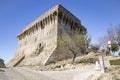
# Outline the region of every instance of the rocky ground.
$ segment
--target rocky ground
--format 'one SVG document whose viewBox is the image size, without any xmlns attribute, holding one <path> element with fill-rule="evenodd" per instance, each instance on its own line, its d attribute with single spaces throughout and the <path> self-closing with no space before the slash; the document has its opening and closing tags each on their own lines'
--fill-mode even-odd
<svg viewBox="0 0 120 80">
<path fill-rule="evenodd" d="M 44 66 L 41 65 L 37 66 L 26 66 L 24 67 L 28 67 L 34 70 L 41 71 L 61 71 L 65 70 L 74 69 L 81 68 L 81 66 L 84 67 L 82 66 L 86 66 L 90 65 L 95 64 L 95 61 L 98 61 L 98 56 L 94 55 L 96 54 L 90 53 L 89 55 L 81 56 L 76 58 L 74 62 L 75 63 L 72 63 L 72 59 L 65 60 L 54 63 L 52 63 L 48 65 Z"/>
</svg>

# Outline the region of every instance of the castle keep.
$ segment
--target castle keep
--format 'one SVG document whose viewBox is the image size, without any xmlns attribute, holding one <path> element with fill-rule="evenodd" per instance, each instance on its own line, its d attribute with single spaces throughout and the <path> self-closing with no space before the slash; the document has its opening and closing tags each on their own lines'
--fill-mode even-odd
<svg viewBox="0 0 120 80">
<path fill-rule="evenodd" d="M 62 50 L 62 47 L 59 45 L 58 47 L 58 38 L 61 35 L 67 36 L 64 34 L 67 34 L 67 31 L 74 31 L 78 33 L 80 33 L 87 30 L 86 29 L 86 28 L 81 25 L 81 21 L 72 14 L 62 6 L 60 5 L 56 5 L 56 6 L 52 8 L 45 13 L 34 21 L 27 26 L 26 27 L 21 33 L 17 35 L 18 42 L 18 46 L 17 48 L 15 57 L 7 64 L 10 66 L 17 66 L 34 65 L 45 65 L 51 63 L 49 62 L 54 62 L 65 59 L 70 58 L 74 55 L 68 50 Z"/>
</svg>

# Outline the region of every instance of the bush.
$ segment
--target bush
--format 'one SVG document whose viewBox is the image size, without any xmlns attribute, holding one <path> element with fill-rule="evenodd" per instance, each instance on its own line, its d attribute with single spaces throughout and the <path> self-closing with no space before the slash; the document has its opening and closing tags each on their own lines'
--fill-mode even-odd
<svg viewBox="0 0 120 80">
<path fill-rule="evenodd" d="M 118 54 L 120 57 L 120 52 Z"/>
<path fill-rule="evenodd" d="M 106 50 L 106 55 L 109 55 L 110 53 L 110 51 L 108 50 Z"/>
<path fill-rule="evenodd" d="M 100 48 L 96 45 L 92 45 L 91 48 L 92 51 L 96 53 L 99 49 Z"/>
<path fill-rule="evenodd" d="M 117 60 L 110 60 L 110 65 L 120 65 L 120 59 L 115 59 Z"/>
</svg>

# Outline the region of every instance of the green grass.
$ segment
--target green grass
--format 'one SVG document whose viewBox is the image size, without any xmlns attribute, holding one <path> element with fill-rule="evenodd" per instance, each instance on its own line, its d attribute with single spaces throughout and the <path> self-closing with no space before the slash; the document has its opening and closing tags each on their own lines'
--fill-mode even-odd
<svg viewBox="0 0 120 80">
<path fill-rule="evenodd" d="M 115 59 L 117 60 L 110 60 L 110 65 L 120 65 L 120 59 Z"/>
</svg>

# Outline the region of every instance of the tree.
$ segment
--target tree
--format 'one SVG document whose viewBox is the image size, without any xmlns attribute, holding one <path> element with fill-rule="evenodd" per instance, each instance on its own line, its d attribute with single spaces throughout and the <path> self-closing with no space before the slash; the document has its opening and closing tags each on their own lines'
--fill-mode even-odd
<svg viewBox="0 0 120 80">
<path fill-rule="evenodd" d="M 120 57 L 120 52 L 118 54 Z"/>
<path fill-rule="evenodd" d="M 69 49 L 70 51 L 71 49 L 71 53 L 72 52 L 74 56 L 73 57 L 73 63 L 75 59 L 77 55 L 77 54 L 81 52 L 81 53 L 86 54 L 87 51 L 85 50 L 87 50 L 91 40 L 89 36 L 88 38 L 88 34 L 87 36 L 86 33 L 80 34 L 75 34 L 73 33 L 71 37 L 72 38 L 70 42 L 70 43 L 72 43 L 67 45 Z"/>
<path fill-rule="evenodd" d="M 117 42 L 117 38 L 116 29 L 112 27 L 108 28 L 106 32 L 107 32 L 106 35 L 99 39 L 99 46 L 100 44 L 102 48 L 104 48 L 108 47 L 107 41 L 110 40 L 113 42 Z"/>
<path fill-rule="evenodd" d="M 99 40 L 101 41 L 100 44 L 102 48 L 107 48 L 108 46 L 107 41 L 110 40 L 111 40 L 113 44 L 112 45 L 111 49 L 113 53 L 114 53 L 120 49 L 120 24 L 117 25 L 113 27 L 108 28 L 107 30 L 107 34 L 102 38 Z"/>
<path fill-rule="evenodd" d="M 107 48 L 106 52 L 106 56 L 110 54 L 110 52 Z"/>
<path fill-rule="evenodd" d="M 62 45 L 62 46 L 65 50 L 66 48 L 70 50 L 73 54 L 73 58 L 72 62 L 74 63 L 75 59 L 78 53 L 79 55 L 80 52 L 85 54 L 86 50 L 88 47 L 90 43 L 91 39 L 86 33 L 80 33 L 82 34 L 71 32 L 69 32 L 69 35 L 71 36 L 59 36 L 59 40 L 58 38 L 59 42 L 59 44 Z"/>
<path fill-rule="evenodd" d="M 106 36 L 99 38 L 99 43 L 98 43 L 102 49 L 105 49 L 107 46 L 108 37 Z"/>
<path fill-rule="evenodd" d="M 111 40 L 113 41 L 111 42 L 117 43 L 119 46 L 120 40 L 120 24 L 117 25 L 108 29 L 107 32 L 107 36 L 108 38 L 106 39 Z"/>
<path fill-rule="evenodd" d="M 119 48 L 117 44 L 115 43 L 114 42 L 111 46 L 111 51 L 114 53 L 119 50 Z"/>
<path fill-rule="evenodd" d="M 105 49 L 100 50 L 103 52 L 101 53 L 105 53 Z"/>
<path fill-rule="evenodd" d="M 115 31 L 116 29 L 117 41 L 120 42 L 120 24 L 117 25 Z"/>
<path fill-rule="evenodd" d="M 117 36 L 116 31 L 113 27 L 109 28 L 107 30 L 107 41 L 110 40 L 114 42 L 118 41 L 117 40 Z"/>
<path fill-rule="evenodd" d="M 92 51 L 96 53 L 99 49 L 99 46 L 95 45 L 92 45 L 91 48 Z"/>
<path fill-rule="evenodd" d="M 85 43 L 85 47 L 84 54 L 88 54 L 89 50 L 88 52 L 88 49 L 90 45 L 91 39 L 92 38 L 87 35 L 85 35 L 83 43 L 84 42 Z"/>
</svg>

